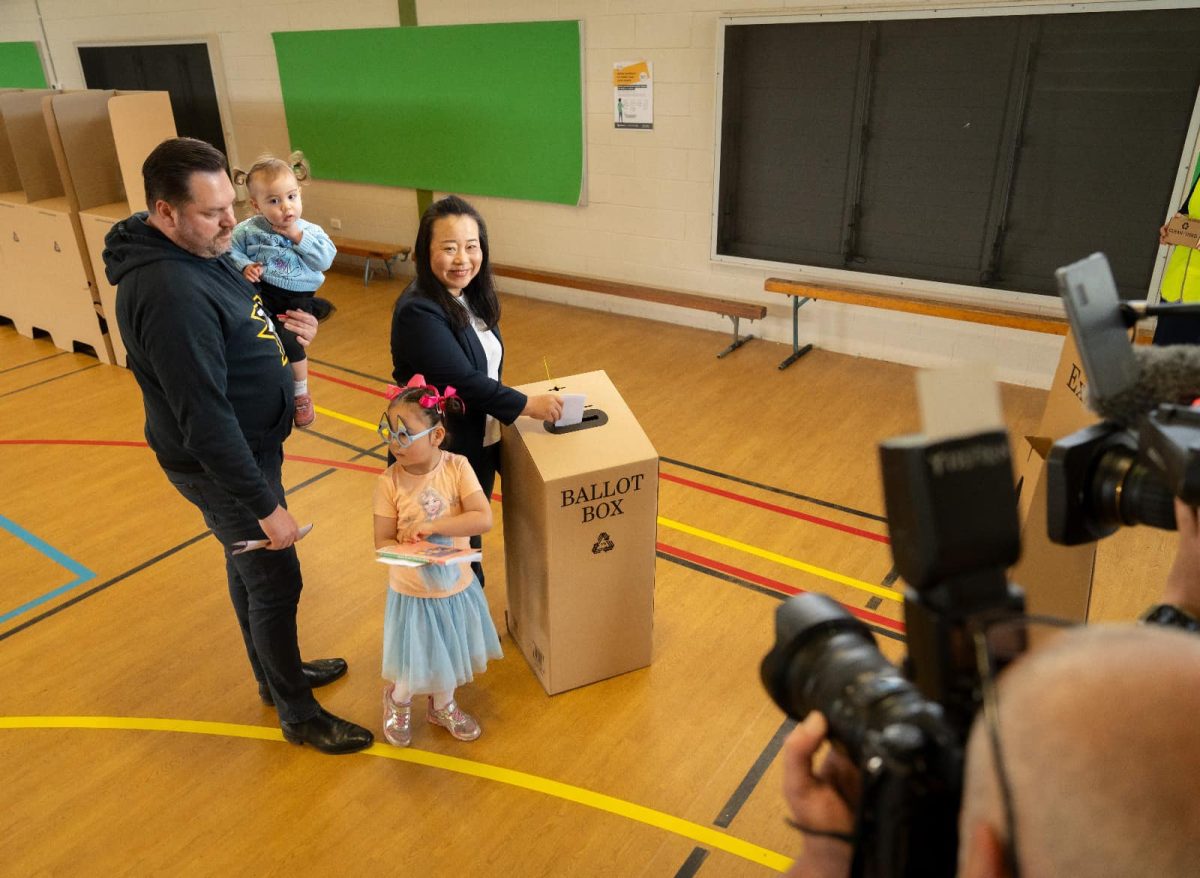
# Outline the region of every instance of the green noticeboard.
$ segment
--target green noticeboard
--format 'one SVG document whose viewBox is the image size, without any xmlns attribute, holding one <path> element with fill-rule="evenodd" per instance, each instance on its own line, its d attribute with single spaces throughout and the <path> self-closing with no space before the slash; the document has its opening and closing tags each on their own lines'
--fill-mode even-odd
<svg viewBox="0 0 1200 878">
<path fill-rule="evenodd" d="M 580 24 L 566 21 L 273 33 L 292 148 L 304 150 L 317 178 L 571 204 L 579 203 L 582 191 L 584 138 Z"/>
<path fill-rule="evenodd" d="M 44 89 L 48 87 L 36 42 L 0 42 L 0 88 Z"/>
</svg>

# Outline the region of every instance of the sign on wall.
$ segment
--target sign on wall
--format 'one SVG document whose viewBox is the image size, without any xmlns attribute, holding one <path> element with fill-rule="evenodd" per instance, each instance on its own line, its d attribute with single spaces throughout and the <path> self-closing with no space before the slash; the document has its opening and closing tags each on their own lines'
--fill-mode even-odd
<svg viewBox="0 0 1200 878">
<path fill-rule="evenodd" d="M 653 129 L 653 102 L 652 63 L 643 60 L 635 62 L 625 62 L 614 64 L 613 84 L 614 88 L 614 128 Z"/>
</svg>

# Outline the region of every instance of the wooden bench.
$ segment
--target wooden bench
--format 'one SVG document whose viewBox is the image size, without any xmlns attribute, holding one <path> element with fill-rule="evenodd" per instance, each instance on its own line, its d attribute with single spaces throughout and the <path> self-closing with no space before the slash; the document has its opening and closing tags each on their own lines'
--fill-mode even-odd
<svg viewBox="0 0 1200 878">
<path fill-rule="evenodd" d="M 766 317 L 766 306 L 736 300 L 724 299 L 685 292 L 618 281 L 493 263 L 491 267 L 495 275 L 545 284 L 670 305 L 718 314 L 730 318 L 734 327 L 731 344 L 716 355 L 723 358 L 753 338 L 753 335 L 739 336 L 739 319 L 757 320 Z"/>
<path fill-rule="evenodd" d="M 330 237 L 339 254 L 363 257 L 365 261 L 364 270 L 364 286 L 369 283 L 372 258 L 381 260 L 387 270 L 388 277 L 392 278 L 392 264 L 398 260 L 406 261 L 411 251 L 411 246 L 391 244 L 366 240 L 354 239 L 331 235 Z"/>
<path fill-rule="evenodd" d="M 834 288 L 778 278 L 768 278 L 764 283 L 764 291 L 790 296 L 792 301 L 792 354 L 779 364 L 779 370 L 785 369 L 812 349 L 812 344 L 800 346 L 798 342 L 798 316 L 800 307 L 814 299 L 904 312 L 1066 336 L 1069 326 L 1066 316 L 1034 315 L 1004 308 L 950 303 L 934 299 L 905 296 L 887 293 Z"/>
</svg>

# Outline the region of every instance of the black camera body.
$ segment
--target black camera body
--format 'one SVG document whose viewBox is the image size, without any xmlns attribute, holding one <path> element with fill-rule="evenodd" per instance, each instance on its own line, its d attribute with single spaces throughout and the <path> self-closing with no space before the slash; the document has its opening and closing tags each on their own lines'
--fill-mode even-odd
<svg viewBox="0 0 1200 878">
<path fill-rule="evenodd" d="M 1008 583 L 1005 571 L 1019 556 L 1019 533 L 1011 456 L 1006 433 L 998 431 L 934 441 L 921 436 L 899 437 L 880 446 L 888 522 L 897 569 L 905 581 L 905 615 L 909 649 L 903 672 L 888 662 L 878 650 L 870 630 L 831 598 L 816 594 L 800 595 L 782 604 L 776 614 L 776 646 L 762 662 L 762 682 L 778 705 L 796 720 L 817 708 L 828 717 L 831 738 L 861 768 L 863 783 L 856 822 L 853 876 L 953 876 L 957 854 L 957 824 L 966 738 L 981 696 L 972 631 L 992 618 L 1023 612 L 1022 593 Z"/>
<path fill-rule="evenodd" d="M 1089 404 L 1106 418 L 1055 442 L 1047 459 L 1048 529 L 1052 541 L 1069 546 L 1100 540 L 1125 525 L 1144 524 L 1168 530 L 1175 529 L 1173 500 L 1176 496 L 1193 505 L 1200 505 L 1200 411 L 1179 403 L 1180 392 L 1200 390 L 1200 358 L 1192 351 L 1181 351 L 1186 357 L 1137 357 L 1128 334 L 1140 313 L 1121 303 L 1109 265 L 1102 254 L 1096 254 L 1056 271 L 1057 282 L 1087 375 Z"/>
<path fill-rule="evenodd" d="M 971 724 L 982 702 L 982 672 L 995 673 L 1025 649 L 1023 636 L 1006 637 L 1003 656 L 990 653 L 984 666 L 977 652 L 977 635 L 995 621 L 1024 616 L 1024 594 L 1005 575 L 1021 553 L 1011 454 L 1005 431 L 998 430 L 953 438 L 901 437 L 880 444 L 887 518 L 896 567 L 903 580 L 908 653 L 902 671 L 883 658 L 868 627 L 827 596 L 807 594 L 789 599 L 776 612 L 776 644 L 761 664 L 762 681 L 775 702 L 794 720 L 818 709 L 828 717 L 831 740 L 858 765 L 863 779 L 855 827 L 852 875 L 873 878 L 940 878 L 955 875 L 965 746 Z M 1056 273 L 1094 399 L 1120 401 L 1126 410 L 1138 411 L 1136 430 L 1109 419 L 1055 443 L 1048 461 L 1050 537 L 1064 544 L 1100 539 L 1123 524 L 1143 523 L 1174 528 L 1173 496 L 1200 505 L 1200 410 L 1178 405 L 1144 405 L 1144 398 L 1162 398 L 1153 382 L 1146 386 L 1127 334 L 1131 309 L 1120 303 L 1106 260 L 1098 253 Z M 1185 356 L 1179 388 L 1191 390 L 1200 372 Z"/>
</svg>

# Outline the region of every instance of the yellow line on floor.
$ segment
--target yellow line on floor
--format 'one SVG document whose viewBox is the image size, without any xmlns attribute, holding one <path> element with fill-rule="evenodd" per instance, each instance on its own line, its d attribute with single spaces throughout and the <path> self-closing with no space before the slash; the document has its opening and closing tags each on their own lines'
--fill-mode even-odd
<svg viewBox="0 0 1200 878">
<path fill-rule="evenodd" d="M 792 861 L 787 857 L 719 831 L 666 813 L 582 788 L 514 770 L 411 748 L 398 748 L 376 743 L 361 754 L 416 764 L 506 784 L 566 800 L 652 826 L 781 872 L 786 871 Z M 192 720 L 128 717 L 84 716 L 0 716 L 0 729 L 84 729 L 127 730 L 200 734 L 270 741 L 282 743 L 284 739 L 278 728 Z"/>
<path fill-rule="evenodd" d="M 374 424 L 319 406 L 314 405 L 314 409 L 317 413 L 357 426 L 364 428 L 372 433 L 377 433 L 378 423 Z"/>
<path fill-rule="evenodd" d="M 681 532 L 739 551 L 815 575 L 821 578 L 899 603 L 903 602 L 903 596 L 897 591 L 850 577 L 764 549 L 669 519 L 660 516 L 657 520 L 659 525 Z M 318 406 L 316 410 L 331 417 L 362 427 L 375 433 L 377 426 Z"/>
<path fill-rule="evenodd" d="M 899 592 L 847 576 L 773 552 L 666 518 L 658 517 L 658 524 L 667 528 L 698 537 L 705 540 L 799 570 L 881 597 L 903 603 L 903 597 Z"/>
</svg>

